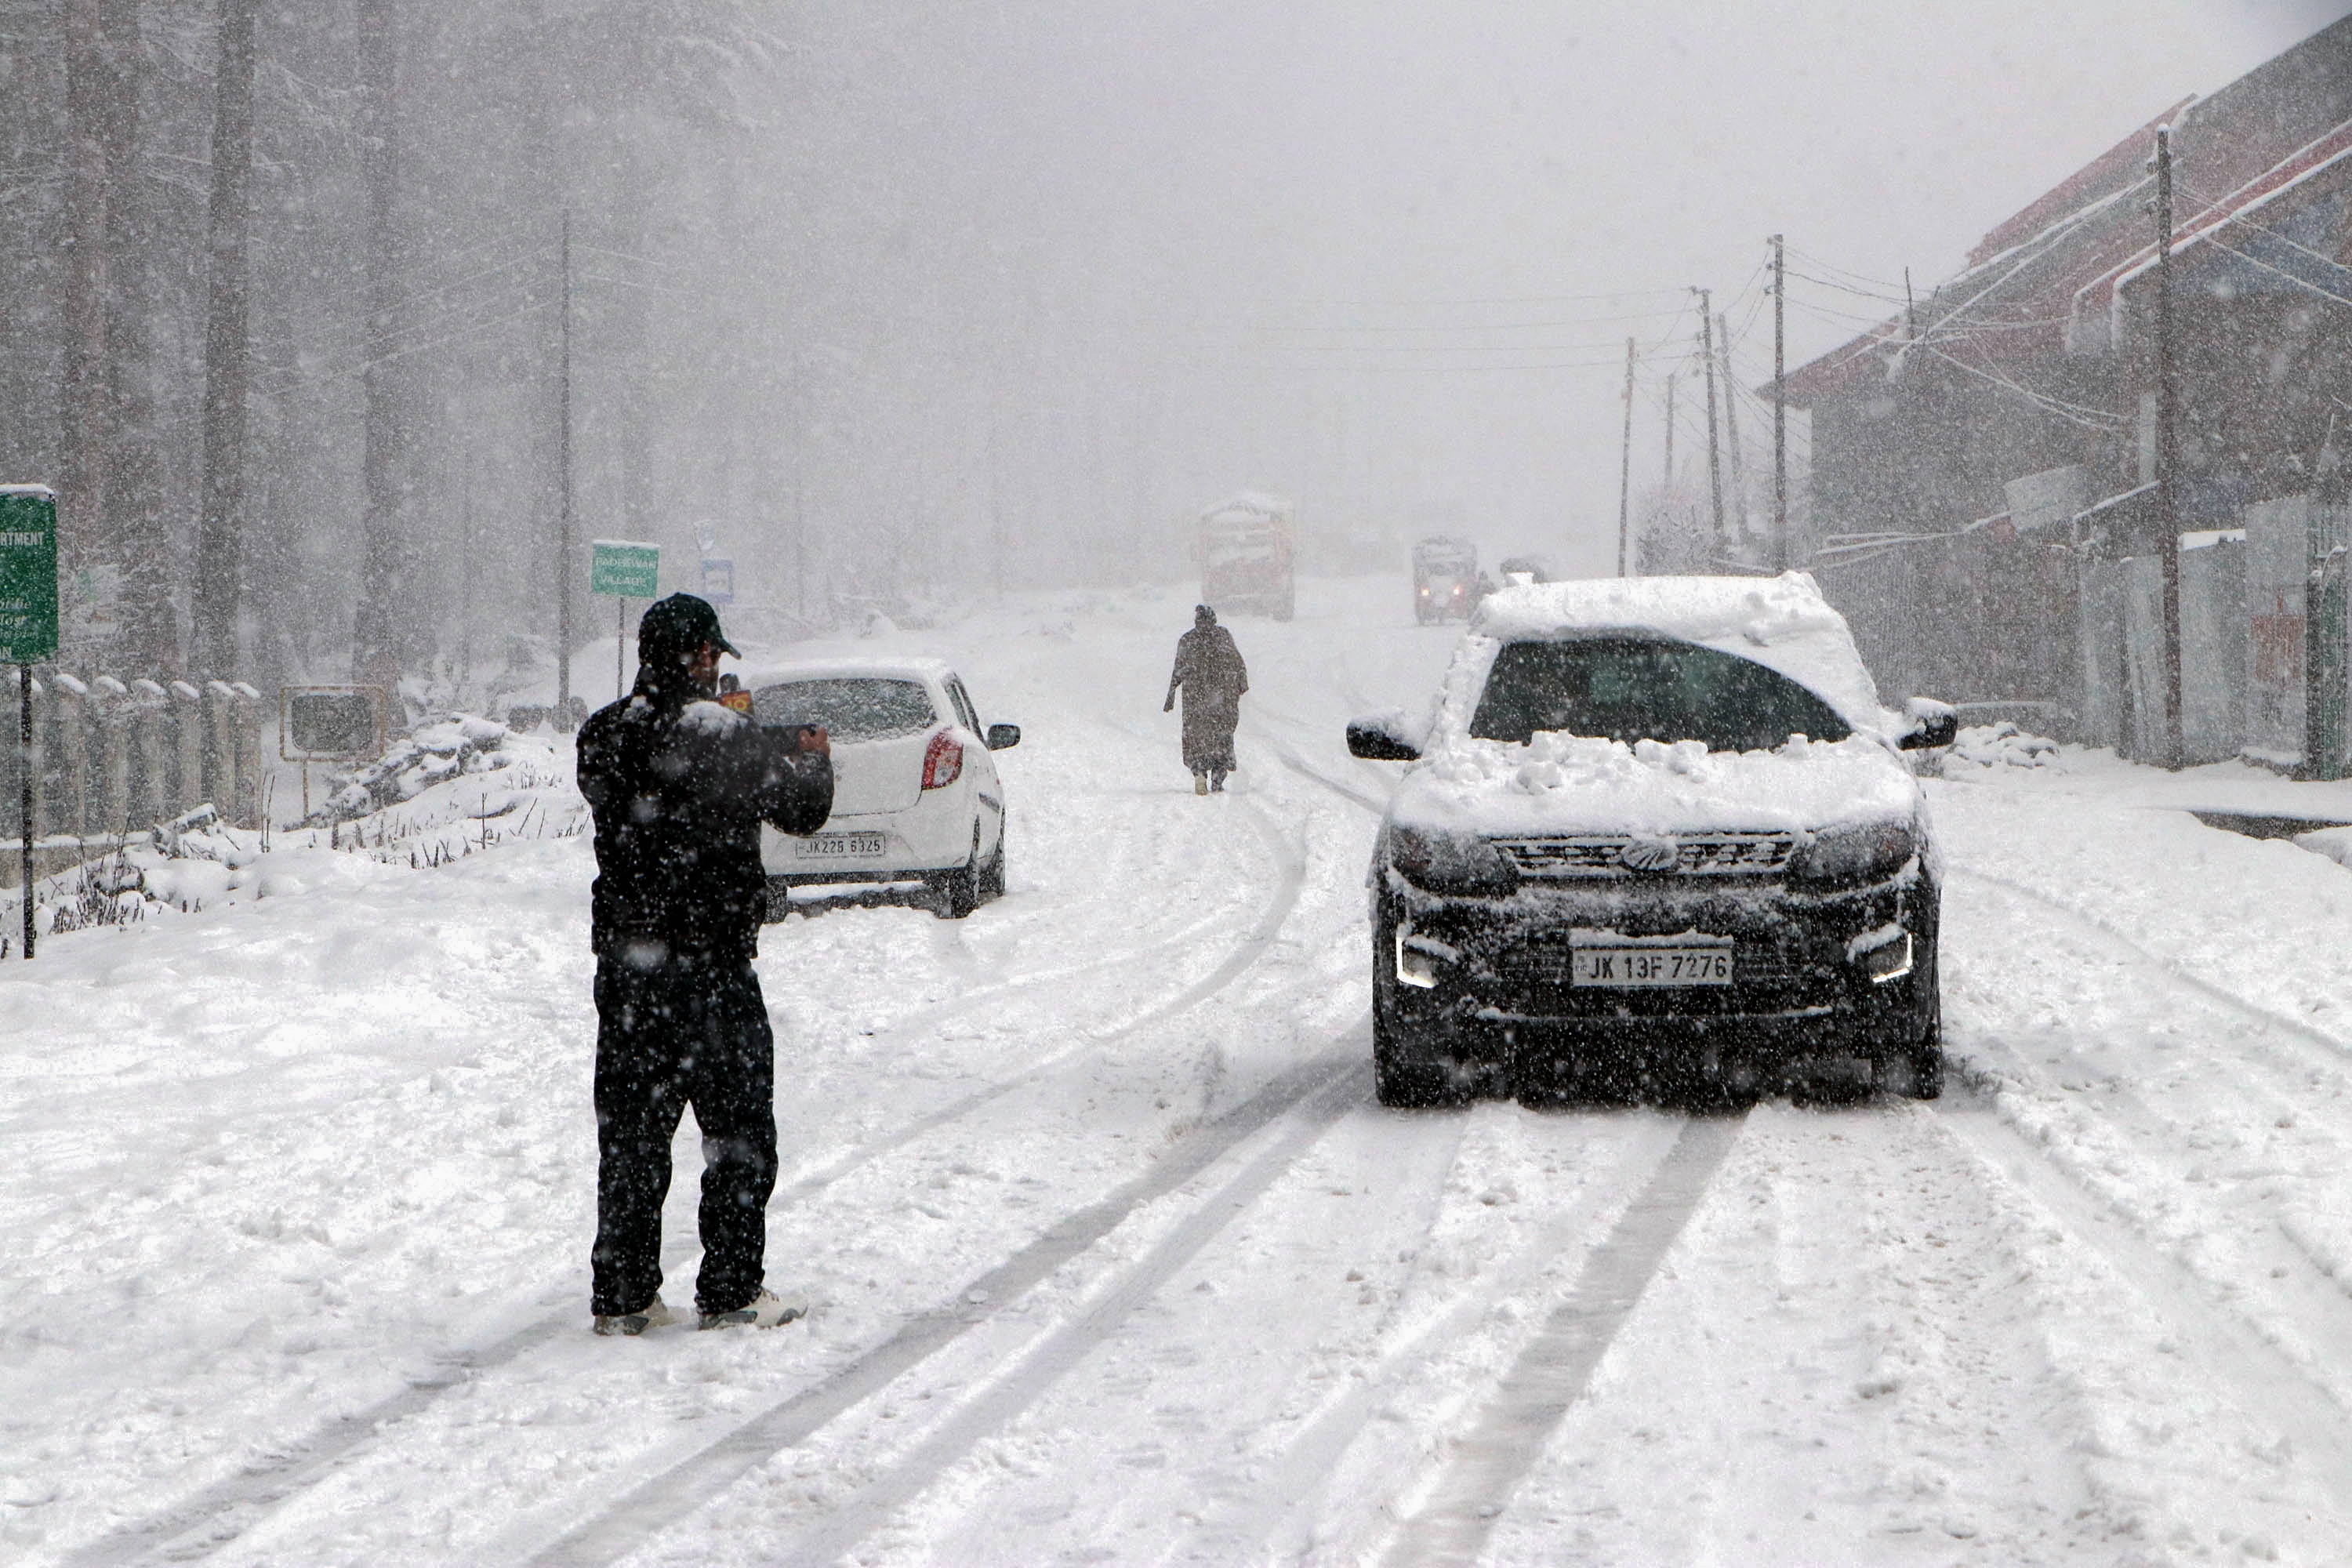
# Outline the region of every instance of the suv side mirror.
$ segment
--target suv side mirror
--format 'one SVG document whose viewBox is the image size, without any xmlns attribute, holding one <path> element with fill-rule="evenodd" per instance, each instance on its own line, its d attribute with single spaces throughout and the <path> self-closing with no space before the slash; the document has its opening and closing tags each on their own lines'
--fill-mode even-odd
<svg viewBox="0 0 2352 1568">
<path fill-rule="evenodd" d="M 1957 738 L 1958 721 L 1958 710 L 1948 704 L 1932 700 L 1914 697 L 1906 704 L 1910 725 L 1897 740 L 1898 749 L 1907 751 L 1937 749 L 1952 745 Z"/>
<path fill-rule="evenodd" d="M 1350 754 L 1360 759 L 1387 761 L 1415 761 L 1421 756 L 1421 738 L 1404 713 L 1397 710 L 1360 717 L 1347 726 L 1347 741 Z"/>
<path fill-rule="evenodd" d="M 1017 725 L 1007 723 L 995 723 L 988 727 L 985 739 L 986 748 L 992 752 L 1013 748 L 1019 744 L 1021 738 L 1021 730 Z"/>
</svg>

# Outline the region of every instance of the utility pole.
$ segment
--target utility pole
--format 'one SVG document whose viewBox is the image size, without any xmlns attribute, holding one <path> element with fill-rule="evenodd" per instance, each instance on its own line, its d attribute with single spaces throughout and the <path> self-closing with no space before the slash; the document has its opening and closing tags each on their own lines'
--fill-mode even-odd
<svg viewBox="0 0 2352 1568">
<path fill-rule="evenodd" d="M 1628 576 L 1630 531 L 1630 467 L 1636 353 L 1636 340 L 1629 335 L 1626 342 L 1626 358 L 1622 399 L 1623 405 L 1622 440 L 1621 449 L 1621 489 L 1617 573 L 1620 579 Z"/>
<path fill-rule="evenodd" d="M 1719 545 L 1724 536 L 1723 500 L 1717 434 L 1717 416 L 1713 314 L 1711 309 L 1711 290 L 1696 287 L 1691 290 L 1699 297 L 1701 321 L 1701 352 L 1706 395 L 1707 457 L 1714 537 Z"/>
<path fill-rule="evenodd" d="M 1670 497 L 1675 480 L 1674 447 L 1676 419 L 1675 401 L 1677 372 L 1668 372 L 1665 382 L 1664 452 L 1663 487 Z"/>
<path fill-rule="evenodd" d="M 571 694 L 568 660 L 572 634 L 571 570 L 573 553 L 573 442 L 572 349 L 572 280 L 570 208 L 562 213 L 560 245 L 561 280 L 559 366 L 560 437 L 559 447 L 559 521 L 554 578 L 557 611 L 558 729 L 568 728 Z"/>
<path fill-rule="evenodd" d="M 1904 269 L 1904 283 L 1906 290 L 1906 342 L 1916 342 L 1918 335 L 1916 304 L 1911 278 L 1911 270 L 1906 265 Z"/>
<path fill-rule="evenodd" d="M 1773 248 L 1774 354 L 1774 522 L 1773 563 L 1777 571 L 1787 571 L 1790 559 L 1787 500 L 1785 364 L 1785 250 L 1783 236 L 1776 234 L 1769 238 Z"/>
<path fill-rule="evenodd" d="M 1717 315 L 1717 348 L 1724 385 L 1724 409 L 1726 448 L 1727 453 L 1733 511 L 1738 525 L 1738 535 L 1743 541 L 1748 536 L 1748 519 L 1746 507 L 1736 413 L 1738 395 L 1729 357 L 1729 337 L 1727 314 Z"/>
<path fill-rule="evenodd" d="M 2173 216 L 2171 156 L 2168 125 L 2158 128 L 2155 157 L 2157 255 L 2156 361 L 2157 512 L 2164 620 L 2165 735 L 2164 765 L 2176 770 L 2184 764 L 2178 499 L 2178 394 L 2173 338 L 2172 253 Z"/>
</svg>

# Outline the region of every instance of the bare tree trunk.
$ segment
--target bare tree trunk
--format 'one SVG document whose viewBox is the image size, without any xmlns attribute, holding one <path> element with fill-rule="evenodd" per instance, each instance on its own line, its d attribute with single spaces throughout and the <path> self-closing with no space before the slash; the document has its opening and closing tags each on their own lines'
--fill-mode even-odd
<svg viewBox="0 0 2352 1568">
<path fill-rule="evenodd" d="M 111 188 L 108 206 L 108 284 L 105 329 L 110 362 L 100 538 L 122 568 L 122 640 L 111 653 L 122 669 L 149 672 L 177 669 L 180 647 L 157 410 L 158 374 L 153 273 L 149 262 L 163 217 L 137 173 L 142 131 L 142 88 L 146 74 L 141 29 L 142 0 L 103 0 L 103 37 L 115 70 L 115 103 L 104 127 Z"/>
<path fill-rule="evenodd" d="M 107 397 L 107 264 L 109 176 L 107 123 L 116 93 L 116 73 L 108 56 L 103 0 L 65 0 L 62 18 L 66 63 L 66 240 L 68 261 L 63 306 L 64 345 L 58 490 L 62 552 L 68 566 L 107 559 L 102 505 Z"/>
<path fill-rule="evenodd" d="M 238 668 L 238 618 L 244 563 L 243 527 L 248 354 L 248 243 L 257 0 L 219 0 L 215 119 L 211 158 L 205 390 L 203 416 L 203 497 L 195 552 L 193 619 L 194 667 L 202 674 L 226 679 Z"/>
<path fill-rule="evenodd" d="M 399 323 L 397 204 L 400 168 L 396 114 L 397 59 L 394 0 L 362 0 L 358 10 L 362 93 L 361 162 L 367 209 L 366 267 L 369 300 L 367 366 L 363 373 L 362 496 L 364 548 L 360 596 L 354 625 L 353 668 L 355 680 L 394 686 L 416 639 L 407 579 L 412 553 L 402 496 L 403 375 L 388 340 Z"/>
</svg>

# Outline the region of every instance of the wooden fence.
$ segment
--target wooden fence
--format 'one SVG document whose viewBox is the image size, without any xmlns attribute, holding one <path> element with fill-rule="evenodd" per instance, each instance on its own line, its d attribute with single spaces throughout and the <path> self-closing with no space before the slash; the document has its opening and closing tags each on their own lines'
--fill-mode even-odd
<svg viewBox="0 0 2352 1568">
<path fill-rule="evenodd" d="M 27 761 L 33 775 L 37 874 L 47 875 L 119 843 L 122 836 L 172 822 L 202 805 L 212 805 L 222 820 L 236 826 L 258 826 L 262 814 L 261 695 L 245 682 L 163 680 L 52 671 L 33 683 L 33 741 L 28 759 L 17 742 L 19 700 L 14 670 L 0 675 L 0 887 L 16 887 L 20 874 L 21 786 Z"/>
</svg>

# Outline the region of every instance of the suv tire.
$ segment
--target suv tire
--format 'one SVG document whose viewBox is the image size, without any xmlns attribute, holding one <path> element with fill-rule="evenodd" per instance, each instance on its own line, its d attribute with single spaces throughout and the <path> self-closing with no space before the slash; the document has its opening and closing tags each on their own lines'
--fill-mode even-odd
<svg viewBox="0 0 2352 1568">
<path fill-rule="evenodd" d="M 1876 1076 L 1880 1089 L 1921 1100 L 1937 1100 L 1943 1091 L 1945 1062 L 1941 1046 L 1940 994 L 1935 942 L 1932 937 L 1925 939 L 1926 960 L 1918 971 L 1924 999 L 1914 1011 L 1912 1026 L 1902 1037 L 1883 1041 L 1878 1049 Z"/>
<path fill-rule="evenodd" d="M 1376 1005 L 1374 1018 L 1374 1062 L 1376 1098 L 1381 1106 L 1398 1109 L 1426 1109 L 1457 1105 L 1466 1098 L 1454 1082 L 1453 1075 L 1444 1062 L 1405 1059 L 1394 1042 L 1400 1026 L 1384 1020 L 1384 1011 Z"/>
</svg>

